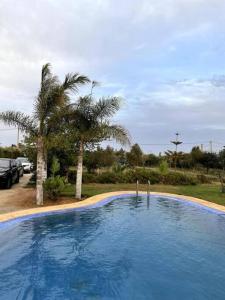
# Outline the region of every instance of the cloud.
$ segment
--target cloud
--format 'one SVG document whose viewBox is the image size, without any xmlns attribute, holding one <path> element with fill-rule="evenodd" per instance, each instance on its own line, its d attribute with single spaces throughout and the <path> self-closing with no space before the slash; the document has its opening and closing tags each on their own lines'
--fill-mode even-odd
<svg viewBox="0 0 225 300">
<path fill-rule="evenodd" d="M 224 94 L 224 74 L 225 64 L 223 59 L 225 48 L 223 29 L 225 25 L 225 2 L 220 0 L 126 0 L 122 1 L 114 0 L 66 0 L 12 1 L 3 0 L 0 3 L 0 111 L 11 108 L 28 112 L 32 112 L 32 103 L 39 89 L 41 65 L 51 61 L 55 73 L 61 78 L 68 72 L 79 71 L 102 83 L 95 94 L 118 95 L 126 97 L 126 103 L 116 119 L 121 123 L 126 125 L 133 135 L 133 140 L 142 143 L 149 141 L 168 141 L 175 130 L 181 130 L 186 140 L 201 136 L 208 139 L 214 136 L 221 139 L 221 129 L 225 125 L 222 114 Z M 2 143 L 12 143 L 14 139 L 1 133 Z"/>
</svg>

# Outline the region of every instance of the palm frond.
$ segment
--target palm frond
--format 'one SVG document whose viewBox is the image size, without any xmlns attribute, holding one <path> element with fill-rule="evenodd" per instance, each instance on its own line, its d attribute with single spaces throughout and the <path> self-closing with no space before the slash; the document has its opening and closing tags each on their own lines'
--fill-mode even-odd
<svg viewBox="0 0 225 300">
<path fill-rule="evenodd" d="M 50 69 L 50 64 L 48 63 L 44 65 L 43 64 L 41 75 L 41 85 L 40 90 L 38 96 L 35 101 L 34 106 L 34 117 L 40 121 L 45 118 L 47 113 L 49 110 L 49 104 L 51 104 L 51 100 L 54 89 L 59 85 L 59 81 L 57 76 L 53 76 Z"/>
<path fill-rule="evenodd" d="M 87 77 L 78 73 L 68 73 L 66 76 L 64 81 L 62 85 L 62 89 L 65 91 L 67 91 L 78 92 L 78 88 L 82 85 L 86 84 L 86 83 L 90 82 L 90 79 Z"/>
<path fill-rule="evenodd" d="M 129 133 L 123 126 L 119 125 L 113 125 L 103 124 L 102 127 L 102 133 L 105 139 L 106 138 L 111 138 L 117 140 L 115 141 L 119 143 L 122 145 L 126 145 L 130 146 L 131 142 L 130 134 Z"/>
<path fill-rule="evenodd" d="M 112 117 L 120 108 L 121 106 L 122 99 L 118 97 L 102 97 L 102 98 L 98 100 L 93 109 L 93 113 L 95 114 L 95 117 L 100 119 Z"/>
<path fill-rule="evenodd" d="M 42 66 L 41 78 L 41 82 L 42 82 L 46 79 L 45 78 L 51 75 L 51 72 L 50 67 L 51 67 L 50 63 L 46 63 L 46 64 Z"/>
<path fill-rule="evenodd" d="M 22 131 L 29 133 L 35 134 L 37 133 L 35 121 L 29 116 L 24 114 L 25 113 L 11 111 L 7 111 L 5 112 L 0 113 L 0 120 L 4 123 L 10 126 L 15 126 L 19 128 Z"/>
<path fill-rule="evenodd" d="M 101 84 L 97 81 L 93 80 L 91 83 L 91 90 L 90 94 L 92 97 L 93 91 L 93 90 L 95 87 L 100 85 Z"/>
</svg>

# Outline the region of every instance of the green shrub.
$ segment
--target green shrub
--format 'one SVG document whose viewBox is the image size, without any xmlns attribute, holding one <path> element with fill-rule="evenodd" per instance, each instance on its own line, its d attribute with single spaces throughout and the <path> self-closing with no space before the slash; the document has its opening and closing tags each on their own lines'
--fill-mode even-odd
<svg viewBox="0 0 225 300">
<path fill-rule="evenodd" d="M 51 177 L 47 178 L 43 184 L 44 192 L 46 198 L 53 200 L 57 200 L 63 190 L 65 186 L 65 178 L 58 175 L 59 176 Z"/>
<path fill-rule="evenodd" d="M 74 183 L 76 182 L 76 170 L 69 170 L 68 173 L 68 182 L 73 184 Z"/>
<path fill-rule="evenodd" d="M 210 184 L 211 182 L 211 178 L 210 178 L 207 176 L 203 174 L 199 174 L 198 176 L 197 174 L 197 181 L 201 184 Z"/>
<path fill-rule="evenodd" d="M 159 169 L 160 174 L 165 175 L 168 173 L 168 164 L 166 160 L 163 160 L 160 162 Z"/>
<path fill-rule="evenodd" d="M 140 184 L 147 184 L 150 179 L 151 184 L 157 184 L 180 185 L 194 185 L 201 181 L 196 178 L 198 177 L 188 175 L 178 172 L 169 172 L 166 174 L 162 174 L 158 172 L 149 169 L 141 168 L 137 168 L 135 169 L 129 169 L 125 171 L 121 172 L 111 172 L 107 171 L 100 174 L 88 173 L 83 173 L 83 183 L 99 183 L 106 184 L 127 183 L 134 184 L 138 180 Z M 71 171 L 71 174 L 75 175 L 76 173 L 75 171 Z M 70 175 L 70 178 L 69 182 L 73 182 Z"/>
<path fill-rule="evenodd" d="M 197 178 L 195 177 L 186 175 L 181 173 L 175 172 L 170 172 L 167 174 L 162 176 L 162 183 L 172 185 L 196 185 L 197 183 Z"/>
<path fill-rule="evenodd" d="M 82 180 L 83 183 L 92 183 L 97 181 L 97 175 L 92 173 L 83 173 Z"/>
<path fill-rule="evenodd" d="M 60 165 L 59 161 L 56 156 L 53 156 L 52 162 L 50 170 L 53 177 L 58 173 L 60 169 Z"/>
<path fill-rule="evenodd" d="M 126 168 L 126 166 L 125 165 L 115 164 L 112 166 L 112 171 L 115 173 L 122 173 Z"/>
<path fill-rule="evenodd" d="M 60 176 L 59 175 L 55 176 L 58 171 L 59 173 L 60 167 L 60 165 L 58 160 L 54 155 L 52 162 L 51 169 L 51 177 L 47 178 L 43 184 L 44 192 L 44 196 L 52 200 L 57 200 L 63 190 L 65 186 L 65 182 L 66 182 L 65 178 Z"/>
<path fill-rule="evenodd" d="M 119 183 L 123 183 L 123 179 L 121 174 L 117 174 L 112 172 L 105 172 L 103 173 L 98 175 L 96 178 L 97 183 L 113 183 L 111 184 Z"/>
<path fill-rule="evenodd" d="M 139 183 L 146 184 L 150 179 L 151 184 L 155 184 L 160 183 L 160 181 L 161 177 L 159 173 L 148 169 L 140 168 L 136 168 L 138 169 L 134 169 L 130 170 L 125 173 L 124 174 L 124 182 L 127 183 L 133 183 L 137 181 L 138 179 Z"/>
</svg>

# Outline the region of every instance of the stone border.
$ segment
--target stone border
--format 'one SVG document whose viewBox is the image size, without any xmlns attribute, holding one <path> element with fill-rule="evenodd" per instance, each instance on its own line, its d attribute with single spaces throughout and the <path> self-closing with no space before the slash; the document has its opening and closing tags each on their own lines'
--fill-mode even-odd
<svg viewBox="0 0 225 300">
<path fill-rule="evenodd" d="M 47 215 L 55 213 L 61 213 L 76 210 L 80 210 L 97 207 L 105 204 L 111 201 L 119 196 L 123 197 L 137 194 L 133 191 L 119 191 L 117 192 L 112 192 L 96 195 L 85 200 L 77 202 L 70 204 L 49 206 L 23 210 L 2 214 L 0 216 L 0 227 L 9 223 L 16 223 L 19 221 L 26 220 L 35 217 Z M 167 193 L 151 192 L 151 195 L 158 196 L 163 196 L 169 199 L 169 198 L 186 202 L 190 204 L 193 204 L 219 214 L 225 214 L 225 206 L 224 206 L 207 201 L 200 199 L 188 196 Z M 140 191 L 139 194 L 140 196 L 146 195 L 146 192 Z"/>
</svg>

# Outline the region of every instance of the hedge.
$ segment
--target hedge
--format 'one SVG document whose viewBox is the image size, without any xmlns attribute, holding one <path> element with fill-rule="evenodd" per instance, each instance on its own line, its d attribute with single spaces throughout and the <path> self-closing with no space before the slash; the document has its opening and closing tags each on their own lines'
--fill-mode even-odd
<svg viewBox="0 0 225 300">
<path fill-rule="evenodd" d="M 128 170 L 124 172 L 104 172 L 100 174 L 90 173 L 83 173 L 83 183 L 100 183 L 104 184 L 109 183 L 107 184 L 128 183 L 136 183 L 137 179 L 141 184 L 147 184 L 149 179 L 152 184 L 157 184 L 180 185 L 195 185 L 200 182 L 201 183 L 206 182 L 206 178 L 187 175 L 179 172 L 169 172 L 165 175 L 163 175 L 158 172 L 142 168 L 137 168 L 139 169 L 134 169 Z M 71 183 L 75 182 L 76 175 L 76 171 L 71 171 L 68 177 L 68 181 Z"/>
</svg>

